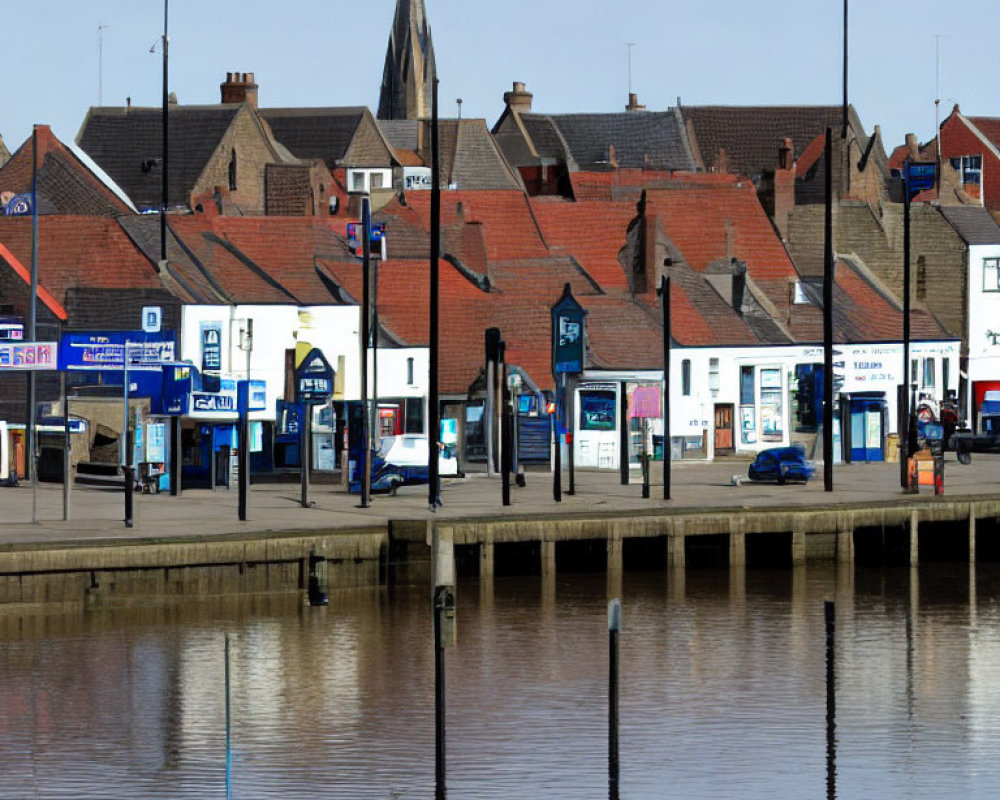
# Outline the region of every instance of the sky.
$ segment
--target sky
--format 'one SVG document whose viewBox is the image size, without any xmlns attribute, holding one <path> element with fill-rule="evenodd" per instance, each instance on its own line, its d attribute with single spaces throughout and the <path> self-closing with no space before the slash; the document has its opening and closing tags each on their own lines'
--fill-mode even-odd
<svg viewBox="0 0 1000 800">
<path fill-rule="evenodd" d="M 623 111 L 630 88 L 651 111 L 684 105 L 762 105 L 839 104 L 842 100 L 842 0 L 425 0 L 437 59 L 441 117 L 456 116 L 460 97 L 463 117 L 483 117 L 491 127 L 503 110 L 503 93 L 519 80 L 534 94 L 533 110 L 545 113 Z M 226 72 L 255 72 L 261 107 L 368 105 L 375 112 L 395 0 L 169 0 L 169 86 L 182 104 L 217 103 Z M 0 132 L 11 152 L 29 137 L 33 123 L 49 124 L 62 141 L 74 141 L 90 105 L 123 106 L 129 96 L 135 106 L 160 106 L 162 87 L 163 0 L 0 0 Z M 879 123 L 888 151 L 913 131 L 922 142 L 934 137 L 936 84 L 939 80 L 942 120 L 957 102 L 968 116 L 1000 116 L 1000 98 L 994 89 L 1000 69 L 1000 50 L 976 34 L 1000 28 L 1000 3 L 990 0 L 850 0 L 849 98 L 869 133 Z"/>
</svg>

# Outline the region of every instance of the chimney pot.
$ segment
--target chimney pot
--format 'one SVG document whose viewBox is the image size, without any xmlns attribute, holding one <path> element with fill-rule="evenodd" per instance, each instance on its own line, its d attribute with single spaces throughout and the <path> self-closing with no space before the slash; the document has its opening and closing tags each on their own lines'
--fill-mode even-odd
<svg viewBox="0 0 1000 800">
<path fill-rule="evenodd" d="M 503 99 L 506 105 L 515 110 L 526 113 L 531 111 L 533 95 L 525 89 L 525 82 L 514 81 L 512 90 L 504 93 Z"/>
<path fill-rule="evenodd" d="M 625 110 L 630 112 L 635 111 L 645 110 L 646 106 L 639 103 L 637 93 L 629 93 L 628 96 L 629 100 Z"/>
</svg>

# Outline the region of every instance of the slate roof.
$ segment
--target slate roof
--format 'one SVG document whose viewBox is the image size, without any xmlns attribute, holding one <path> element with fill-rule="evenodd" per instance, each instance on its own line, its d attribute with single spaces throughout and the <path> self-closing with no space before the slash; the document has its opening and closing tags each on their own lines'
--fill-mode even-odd
<svg viewBox="0 0 1000 800">
<path fill-rule="evenodd" d="M 875 282 L 862 263 L 852 258 L 837 257 L 833 298 L 833 338 L 836 343 L 900 342 L 902 334 L 902 307 L 898 299 L 887 293 Z M 822 279 L 812 278 L 803 282 L 803 287 L 813 304 L 793 307 L 796 313 L 792 314 L 790 325 L 798 341 L 805 343 L 820 343 L 823 338 L 822 305 Z M 911 339 L 935 341 L 952 339 L 931 312 L 919 307 L 911 307 Z"/>
<path fill-rule="evenodd" d="M 571 170 L 580 169 L 608 168 L 613 160 L 621 168 L 684 170 L 694 170 L 696 166 L 681 122 L 676 111 L 654 112 L 637 112 L 545 115 L 533 113 L 519 113 L 520 118 L 539 156 L 565 162 Z"/>
<path fill-rule="evenodd" d="M 189 215 L 169 217 L 168 264 L 170 285 L 188 302 L 203 303 L 306 304 L 328 304 L 340 302 L 318 270 L 317 260 L 354 262 L 343 239 L 328 220 L 312 217 L 234 217 Z M 159 260 L 159 220 L 144 217 L 123 222 L 123 227 L 152 264 Z"/>
<path fill-rule="evenodd" d="M 841 130 L 843 115 L 842 106 L 685 106 L 680 110 L 691 134 L 692 146 L 700 156 L 706 169 L 717 168 L 720 150 L 725 150 L 727 171 L 754 177 L 776 167 L 779 147 L 785 137 L 792 138 L 795 159 L 799 157 L 808 145 L 829 126 L 837 132 Z"/>
<path fill-rule="evenodd" d="M 77 142 L 128 195 L 137 207 L 159 208 L 162 191 L 162 113 L 160 108 L 118 108 L 101 107 L 90 109 L 77 137 Z M 186 205 L 188 197 L 220 142 L 241 109 L 241 105 L 213 105 L 209 106 L 170 106 L 168 112 L 168 143 L 169 149 L 168 206 Z"/>
<path fill-rule="evenodd" d="M 38 125 L 36 136 L 38 153 L 37 188 L 39 214 L 50 215 L 112 216 L 134 213 L 134 209 L 95 173 L 82 157 L 60 142 L 48 126 Z M 32 179 L 32 141 L 30 137 L 0 169 L 0 192 L 26 193 L 31 191 Z"/>
<path fill-rule="evenodd" d="M 979 206 L 941 206 L 939 211 L 964 241 L 968 245 L 1000 245 L 1000 227 L 987 209 Z"/>
<path fill-rule="evenodd" d="M 346 156 L 355 134 L 365 114 L 365 107 L 355 107 L 305 108 L 279 108 L 261 109 L 257 112 L 268 124 L 275 138 L 299 159 L 321 159 L 330 169 L 338 165 Z"/>
</svg>

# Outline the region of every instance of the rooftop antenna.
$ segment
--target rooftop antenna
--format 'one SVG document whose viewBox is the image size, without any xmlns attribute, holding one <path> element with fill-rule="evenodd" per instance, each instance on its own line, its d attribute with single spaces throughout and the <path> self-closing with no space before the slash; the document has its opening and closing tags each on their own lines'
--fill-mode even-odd
<svg viewBox="0 0 1000 800">
<path fill-rule="evenodd" d="M 942 36 L 941 34 L 935 35 L 935 133 L 936 149 L 936 159 L 938 163 L 938 173 L 940 172 L 941 156 L 942 152 L 941 141 L 940 118 L 940 104 L 941 100 L 940 85 L 940 43 Z"/>
<path fill-rule="evenodd" d="M 98 107 L 103 106 L 103 31 L 110 27 L 100 22 L 97 29 L 98 39 L 98 67 L 99 75 L 98 98 Z"/>
<path fill-rule="evenodd" d="M 632 42 L 626 42 L 625 45 L 627 49 L 628 67 L 628 91 L 630 95 L 633 91 L 632 70 L 632 49 L 636 44 Z"/>
</svg>

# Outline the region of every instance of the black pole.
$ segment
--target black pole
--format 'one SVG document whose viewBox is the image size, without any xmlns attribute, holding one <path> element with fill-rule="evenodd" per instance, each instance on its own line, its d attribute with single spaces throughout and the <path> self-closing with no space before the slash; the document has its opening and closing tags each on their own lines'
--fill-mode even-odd
<svg viewBox="0 0 1000 800">
<path fill-rule="evenodd" d="M 179 496 L 181 491 L 182 447 L 182 439 L 181 428 L 182 422 L 181 417 L 179 414 L 171 418 L 171 424 L 170 429 L 171 433 L 170 446 L 171 457 L 170 476 L 170 492 L 171 496 Z"/>
<path fill-rule="evenodd" d="M 558 412 L 555 409 L 551 415 L 554 446 L 553 493 L 553 498 L 555 502 L 561 502 L 562 497 L 561 476 L 562 471 L 561 454 L 561 444 L 559 430 Z"/>
<path fill-rule="evenodd" d="M 239 492 L 238 501 L 239 505 L 238 512 L 240 521 L 247 521 L 247 511 L 250 467 L 249 462 L 249 413 L 248 409 L 249 391 L 249 386 L 246 395 L 246 402 L 239 415 L 238 474 L 238 486 Z"/>
<path fill-rule="evenodd" d="M 641 495 L 644 500 L 650 498 L 650 455 L 648 449 L 648 421 L 643 417 L 642 424 L 642 429 L 643 443 L 641 456 L 642 460 L 642 484 Z"/>
<path fill-rule="evenodd" d="M 501 461 L 502 483 L 502 503 L 505 507 L 510 505 L 510 477 L 512 469 L 512 456 L 511 447 L 512 443 L 511 428 L 510 399 L 508 381 L 508 372 L 505 353 L 505 342 L 501 341 L 499 347 L 499 359 L 501 386 Z"/>
<path fill-rule="evenodd" d="M 903 348 L 902 379 L 903 390 L 901 399 L 902 403 L 899 414 L 898 447 L 900 462 L 900 482 L 903 489 L 908 489 L 908 473 L 910 410 L 910 360 L 909 351 L 910 329 L 910 209 L 909 161 L 904 166 L 904 215 L 903 246 L 903 314 L 902 326 Z"/>
<path fill-rule="evenodd" d="M 431 208 L 430 286 L 429 309 L 429 385 L 428 408 L 428 473 L 429 477 L 428 496 L 430 509 L 434 509 L 441 505 L 439 470 L 440 430 L 439 386 L 439 275 L 440 227 L 440 163 L 438 117 L 438 81 L 435 77 L 432 86 L 432 109 L 431 132 L 432 167 Z"/>
<path fill-rule="evenodd" d="M 444 800 L 446 793 L 446 729 L 445 656 L 442 635 L 442 618 L 444 611 L 442 592 L 445 587 L 436 587 L 435 592 L 433 615 L 434 623 L 435 681 L 435 800 Z"/>
<path fill-rule="evenodd" d="M 124 523 L 127 528 L 133 528 L 133 482 L 131 462 L 131 448 L 129 444 L 130 409 L 129 404 L 129 372 L 128 368 L 129 358 L 128 348 L 129 344 L 127 336 L 123 346 L 123 399 L 124 403 L 121 459 L 124 483 Z"/>
<path fill-rule="evenodd" d="M 609 703 L 608 734 L 609 800 L 617 800 L 619 789 L 619 647 L 618 641 L 621 615 L 620 600 L 616 598 L 611 600 L 608 605 L 609 665 Z"/>
<path fill-rule="evenodd" d="M 625 383 L 621 381 L 620 385 L 619 420 L 619 460 L 620 482 L 623 486 L 629 484 L 629 428 L 627 387 Z"/>
<path fill-rule="evenodd" d="M 38 156 L 37 135 L 37 126 L 32 126 L 32 193 L 31 202 L 32 224 L 31 289 L 29 301 L 29 324 L 28 339 L 32 342 L 37 340 L 38 255 L 38 226 L 37 169 Z M 36 409 L 36 370 L 29 370 L 27 381 L 27 438 L 28 450 L 25 466 L 25 471 L 32 484 L 33 499 L 32 504 L 32 521 L 36 521 L 37 463 L 36 454 L 37 450 Z"/>
<path fill-rule="evenodd" d="M 826 641 L 826 723 L 827 745 L 827 796 L 828 800 L 836 799 L 836 694 L 835 671 L 835 604 L 831 601 L 825 601 L 824 606 Z"/>
<path fill-rule="evenodd" d="M 168 0 L 164 0 L 164 26 L 162 42 L 163 51 L 162 100 L 162 174 L 160 220 L 160 228 L 161 262 L 167 262 L 167 235 L 166 212 L 168 204 L 168 107 L 169 103 L 168 86 L 168 53 L 169 49 L 168 26 Z"/>
<path fill-rule="evenodd" d="M 566 494 L 575 496 L 575 408 L 574 397 L 575 391 L 573 387 L 568 387 L 564 382 L 563 391 L 563 397 L 565 405 L 565 412 L 566 428 L 568 484 Z"/>
<path fill-rule="evenodd" d="M 63 459 L 63 520 L 68 521 L 70 517 L 71 455 L 71 444 L 70 421 L 67 386 L 67 375 L 64 370 L 60 375 L 60 388 L 62 397 L 64 450 Z"/>
<path fill-rule="evenodd" d="M 362 306 L 361 363 L 361 394 L 362 416 L 361 490 L 360 507 L 367 508 L 370 503 L 371 475 L 371 438 L 368 387 L 368 355 L 370 339 L 370 273 L 371 261 L 370 238 L 371 234 L 370 201 L 369 197 L 362 197 L 363 273 Z"/>
<path fill-rule="evenodd" d="M 662 314 L 664 378 L 663 417 L 663 473 L 664 477 L 663 500 L 671 500 L 671 465 L 670 408 L 670 395 L 671 383 L 670 379 L 671 357 L 671 317 L 670 278 L 663 274 L 660 287 Z M 664 267 L 670 266 L 665 262 Z"/>
<path fill-rule="evenodd" d="M 843 79 L 842 138 L 846 139 L 848 131 L 848 4 L 849 0 L 844 0 L 843 5 Z"/>
<path fill-rule="evenodd" d="M 825 138 L 825 197 L 824 242 L 823 315 L 824 354 L 823 433 L 824 490 L 830 492 L 834 490 L 833 413 L 833 289 L 835 269 L 833 242 L 832 209 L 833 204 L 832 183 L 832 131 L 828 126 Z"/>
<path fill-rule="evenodd" d="M 303 405 L 305 419 L 300 422 L 300 452 L 301 474 L 301 492 L 300 503 L 303 508 L 308 508 L 310 504 L 309 495 L 310 485 L 309 487 L 311 460 L 311 440 L 312 406 L 307 403 Z"/>
</svg>

